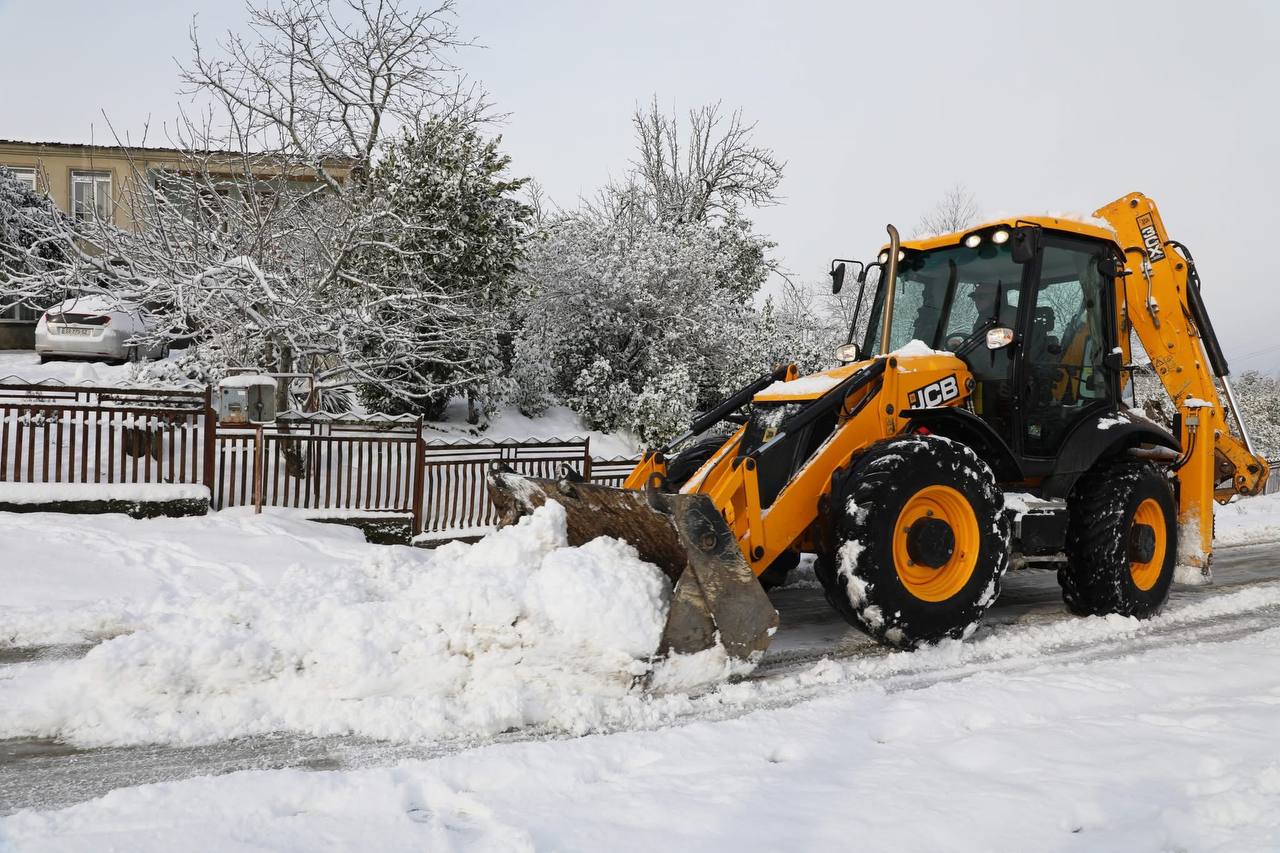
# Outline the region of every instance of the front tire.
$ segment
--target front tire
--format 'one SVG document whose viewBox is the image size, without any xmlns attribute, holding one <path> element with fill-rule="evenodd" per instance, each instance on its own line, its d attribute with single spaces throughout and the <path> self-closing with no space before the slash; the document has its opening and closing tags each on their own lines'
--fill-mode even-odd
<svg viewBox="0 0 1280 853">
<path fill-rule="evenodd" d="M 997 596 L 1009 558 L 1010 523 L 1003 510 L 1003 496 L 990 469 L 968 446 L 937 436 L 913 435 L 879 442 L 857 457 L 833 491 L 828 552 L 819 556 L 816 570 L 830 603 L 846 620 L 882 643 L 907 649 L 949 638 L 962 639 L 971 633 Z"/>
<path fill-rule="evenodd" d="M 1079 615 L 1118 614 L 1142 619 L 1154 615 L 1165 604 L 1172 584 L 1177 558 L 1177 515 L 1172 490 L 1160 470 L 1149 463 L 1125 461 L 1108 465 L 1085 474 L 1077 483 L 1068 501 L 1069 521 L 1065 548 L 1067 561 L 1057 574 L 1067 608 Z"/>
</svg>

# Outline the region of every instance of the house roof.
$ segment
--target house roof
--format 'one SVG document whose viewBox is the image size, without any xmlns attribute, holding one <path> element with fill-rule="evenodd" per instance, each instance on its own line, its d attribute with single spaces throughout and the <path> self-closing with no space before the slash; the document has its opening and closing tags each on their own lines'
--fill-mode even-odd
<svg viewBox="0 0 1280 853">
<path fill-rule="evenodd" d="M 178 155 L 220 155 L 230 157 L 240 157 L 245 152 L 228 149 L 217 149 L 201 150 L 139 145 L 107 145 L 95 143 L 74 142 L 47 140 L 43 141 L 31 140 L 6 139 L 0 138 L 0 147 L 5 145 L 73 150 L 82 150 L 144 152 Z M 355 158 L 336 155 L 325 159 L 328 163 L 350 165 L 355 164 Z"/>
</svg>

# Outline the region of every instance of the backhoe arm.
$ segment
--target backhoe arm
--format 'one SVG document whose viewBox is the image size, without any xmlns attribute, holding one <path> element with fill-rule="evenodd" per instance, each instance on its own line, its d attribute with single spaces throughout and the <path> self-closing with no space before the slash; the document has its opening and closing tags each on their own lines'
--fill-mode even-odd
<svg viewBox="0 0 1280 853">
<path fill-rule="evenodd" d="M 1153 369 L 1175 405 L 1183 455 L 1175 467 L 1179 484 L 1179 513 L 1184 532 L 1181 561 L 1200 566 L 1206 575 L 1213 537 L 1213 500 L 1225 501 L 1233 495 L 1255 495 L 1262 490 L 1267 478 L 1267 462 L 1254 451 L 1229 385 L 1227 366 L 1200 296 L 1199 281 L 1190 253 L 1180 244 L 1169 239 L 1155 203 L 1140 193 L 1132 193 L 1103 207 L 1093 215 L 1111 223 L 1124 250 L 1126 272 L 1116 289 L 1121 349 L 1126 363 L 1130 362 L 1129 329 L 1136 333 L 1150 357 Z M 1230 431 L 1215 379 L 1221 380 L 1239 429 L 1239 437 Z"/>
</svg>

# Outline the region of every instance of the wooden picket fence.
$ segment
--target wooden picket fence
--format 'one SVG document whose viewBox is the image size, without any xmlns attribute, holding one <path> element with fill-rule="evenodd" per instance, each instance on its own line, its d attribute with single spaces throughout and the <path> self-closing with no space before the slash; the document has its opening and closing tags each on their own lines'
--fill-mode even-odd
<svg viewBox="0 0 1280 853">
<path fill-rule="evenodd" d="M 207 390 L 89 388 L 49 383 L 18 386 L 0 383 L 0 482 L 90 484 L 166 483 L 204 484 L 211 469 L 209 452 L 215 424 Z"/>
<path fill-rule="evenodd" d="M 422 426 L 417 418 L 343 417 L 289 414 L 272 424 L 246 427 L 224 426 L 217 431 L 216 476 L 211 489 L 214 509 L 240 506 L 293 508 L 319 511 L 408 513 L 420 518 Z"/>
<path fill-rule="evenodd" d="M 557 477 L 566 465 L 594 482 L 619 486 L 637 460 L 592 460 L 589 440 L 504 442 L 427 442 L 421 418 L 285 413 L 275 423 L 260 425 L 218 425 L 214 416 L 209 389 L 128 389 L 45 384 L 17 385 L 0 383 L 0 482 L 51 483 L 173 483 L 206 485 L 212 509 L 282 507 L 337 517 L 367 514 L 410 515 L 413 531 L 441 538 L 474 534 L 496 524 L 496 513 L 483 482 L 488 465 L 498 461 L 530 476 Z"/>
<path fill-rule="evenodd" d="M 473 533 L 495 526 L 498 513 L 489 498 L 485 483 L 485 473 L 490 463 L 501 462 L 523 475 L 550 478 L 560 477 L 561 465 L 567 465 L 584 477 L 590 477 L 592 464 L 588 440 L 570 441 L 470 443 L 466 444 L 431 443 L 424 448 L 425 482 L 423 532 L 433 536 L 461 531 Z"/>
</svg>

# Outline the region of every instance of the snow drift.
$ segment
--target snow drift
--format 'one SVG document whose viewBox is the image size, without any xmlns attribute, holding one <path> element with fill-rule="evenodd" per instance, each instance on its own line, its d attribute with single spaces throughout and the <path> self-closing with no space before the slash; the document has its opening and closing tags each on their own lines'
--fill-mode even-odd
<svg viewBox="0 0 1280 853">
<path fill-rule="evenodd" d="M 161 742 L 200 743 L 279 730 L 320 736 L 346 734 L 405 741 L 492 734 L 536 723 L 574 732 L 590 731 L 618 699 L 634 694 L 634 679 L 648 672 L 666 617 L 671 585 L 657 568 L 640 560 L 631 545 L 603 537 L 580 547 L 567 547 L 563 508 L 550 503 L 516 526 L 499 531 L 472 545 L 456 543 L 429 552 L 405 548 L 371 549 L 358 568 L 323 563 L 293 566 L 274 585 L 194 598 L 179 609 L 155 611 L 131 633 L 102 642 L 80 660 L 24 665 L 0 684 L 0 737 L 47 736 L 85 745 Z M 724 673 L 714 666 L 699 673 Z"/>
</svg>

